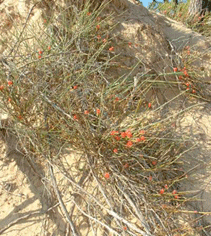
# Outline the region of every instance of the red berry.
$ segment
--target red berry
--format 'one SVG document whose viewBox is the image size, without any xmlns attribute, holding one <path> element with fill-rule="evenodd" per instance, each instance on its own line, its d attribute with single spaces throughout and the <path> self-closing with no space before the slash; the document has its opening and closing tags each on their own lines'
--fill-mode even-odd
<svg viewBox="0 0 211 236">
<path fill-rule="evenodd" d="M 152 104 L 150 103 L 148 103 L 148 107 L 151 108 L 152 106 Z"/>
<path fill-rule="evenodd" d="M 124 138 L 127 136 L 126 132 L 121 132 L 121 137 Z"/>
<path fill-rule="evenodd" d="M 125 227 L 124 225 L 123 230 L 126 231 L 127 229 L 126 225 Z"/>
<path fill-rule="evenodd" d="M 116 148 L 112 151 L 115 153 L 119 152 L 118 151 Z"/>
<path fill-rule="evenodd" d="M 120 133 L 118 131 L 112 130 L 110 134 L 110 135 L 114 135 Z"/>
<path fill-rule="evenodd" d="M 96 109 L 97 116 L 98 115 L 100 114 L 100 109 Z"/>
<path fill-rule="evenodd" d="M 172 194 L 177 194 L 177 191 L 175 190 L 173 190 Z"/>
<path fill-rule="evenodd" d="M 115 140 L 119 141 L 120 139 L 120 137 L 118 136 L 113 137 L 115 138 Z"/>
<path fill-rule="evenodd" d="M 136 142 L 141 142 L 141 140 L 142 139 L 138 138 L 137 137 Z"/>
<path fill-rule="evenodd" d="M 140 141 L 145 141 L 145 137 L 143 136 L 142 135 L 140 139 L 142 140 Z"/>
<path fill-rule="evenodd" d="M 154 167 L 157 163 L 157 161 L 152 161 L 152 165 L 154 165 Z"/>
<path fill-rule="evenodd" d="M 129 138 L 133 138 L 131 137 L 133 136 L 131 131 L 129 130 L 128 130 L 125 132 L 127 137 Z"/>
<path fill-rule="evenodd" d="M 132 147 L 133 145 L 134 144 L 130 141 L 128 141 L 126 145 L 128 147 Z"/>
<path fill-rule="evenodd" d="M 140 130 L 140 134 L 144 135 L 145 133 L 145 131 L 144 130 Z"/>
<path fill-rule="evenodd" d="M 78 119 L 77 115 L 75 115 L 73 116 L 74 120 L 78 120 Z"/>
<path fill-rule="evenodd" d="M 183 70 L 185 71 L 183 72 L 186 77 L 188 77 L 189 76 L 187 70 Z"/>
<path fill-rule="evenodd" d="M 160 192 L 160 194 L 164 194 L 165 190 L 163 189 L 161 189 Z"/>
<path fill-rule="evenodd" d="M 108 179 L 109 179 L 110 175 L 107 171 L 104 175 L 105 178 Z"/>
</svg>

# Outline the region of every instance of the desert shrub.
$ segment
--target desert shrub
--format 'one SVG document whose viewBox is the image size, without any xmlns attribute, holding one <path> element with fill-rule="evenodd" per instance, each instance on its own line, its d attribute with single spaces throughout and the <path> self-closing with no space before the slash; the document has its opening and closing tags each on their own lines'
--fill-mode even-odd
<svg viewBox="0 0 211 236">
<path fill-rule="evenodd" d="M 191 97 L 195 95 L 187 89 L 187 69 L 177 71 L 177 67 L 169 74 L 141 74 L 136 78 L 132 77 L 131 72 L 142 62 L 138 61 L 128 73 L 116 80 L 109 76 L 107 72 L 114 68 L 121 66 L 115 53 L 115 46 L 109 34 L 116 25 L 111 24 L 113 16 L 102 17 L 101 12 L 106 4 L 102 4 L 99 8 L 90 10 L 91 5 L 87 5 L 80 12 L 73 4 L 66 8 L 61 8 L 59 16 L 49 18 L 45 17 L 45 26 L 41 34 L 36 34 L 33 28 L 23 31 L 20 37 L 17 33 L 16 43 L 4 61 L 0 71 L 2 109 L 8 114 L 13 126 L 11 130 L 17 135 L 19 142 L 18 149 L 35 162 L 49 163 L 63 170 L 61 173 L 68 178 L 72 188 L 70 195 L 74 192 L 79 193 L 82 199 L 83 207 L 76 204 L 78 211 L 90 219 L 91 223 L 106 230 L 120 235 L 122 231 L 127 231 L 129 235 L 139 234 L 146 235 L 163 235 L 174 230 L 181 233 L 186 232 L 184 228 L 178 228 L 178 224 L 174 223 L 174 212 L 182 212 L 183 203 L 186 197 L 176 191 L 180 181 L 187 177 L 182 168 L 183 162 L 182 157 L 192 146 L 190 137 L 181 136 L 174 131 L 178 117 L 185 112 L 184 108 L 175 113 L 164 112 L 170 103 L 179 97 Z M 64 168 L 63 160 L 64 152 L 69 149 L 79 152 L 82 157 L 77 162 L 83 163 L 82 168 L 77 168 L 77 173 L 88 172 L 92 176 L 88 178 L 88 183 L 96 182 L 92 193 L 87 188 L 88 184 L 81 187 L 77 183 L 76 179 L 72 179 L 73 174 Z M 170 101 L 160 104 L 153 92 L 162 88 L 168 89 L 177 88 L 180 83 L 182 87 Z M 168 75 L 174 80 L 165 81 Z M 110 222 L 105 218 L 108 214 Z M 30 37 L 30 41 L 24 40 Z M 179 81 L 178 76 L 183 77 Z"/>
<path fill-rule="evenodd" d="M 187 26 L 189 28 L 206 36 L 210 36 L 210 13 L 208 12 L 202 15 L 198 14 L 198 15 L 191 16 L 189 13 L 189 9 L 190 1 L 186 1 L 188 2 L 179 2 L 176 6 L 174 2 L 163 2 L 165 3 L 160 2 L 155 4 L 152 3 L 149 7 L 149 9 L 154 10 L 160 12 L 169 17 L 176 20 L 181 22 Z"/>
</svg>

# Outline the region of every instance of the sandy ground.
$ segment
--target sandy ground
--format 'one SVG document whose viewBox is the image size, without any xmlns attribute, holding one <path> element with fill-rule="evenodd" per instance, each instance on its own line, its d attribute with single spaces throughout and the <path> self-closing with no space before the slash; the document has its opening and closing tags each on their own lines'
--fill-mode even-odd
<svg viewBox="0 0 211 236">
<path fill-rule="evenodd" d="M 43 174 L 45 170 L 45 166 L 40 165 L 40 173 L 34 172 L 30 161 L 25 159 L 23 155 L 16 150 L 16 141 L 13 136 L 2 133 L 0 141 L 0 234 L 5 236 L 40 235 L 68 235 L 67 224 L 60 210 L 56 208 L 49 210 L 49 208 L 52 204 L 51 199 L 45 187 L 45 177 Z M 191 209 L 201 212 L 211 212 L 211 179 L 210 175 L 211 157 L 211 106 L 201 104 L 200 109 L 193 110 L 191 113 L 185 115 L 183 120 L 177 122 L 177 132 L 184 131 L 191 135 L 198 145 L 197 148 L 190 151 L 185 162 L 184 168 L 188 173 L 188 177 L 186 183 L 182 185 L 180 191 L 193 191 L 189 195 L 195 199 L 186 205 Z M 182 50 L 184 46 L 189 45 L 197 52 L 203 53 L 203 57 L 199 57 L 195 62 L 195 66 L 201 66 L 205 67 L 207 81 L 211 83 L 210 74 L 210 41 L 202 36 L 188 29 L 182 24 L 165 17 L 161 14 L 151 13 L 141 6 L 136 6 L 132 0 L 124 3 L 122 7 L 128 7 L 127 20 L 122 19 L 122 25 L 124 29 L 123 35 L 127 35 L 130 33 L 137 36 L 137 43 L 139 39 L 137 35 L 137 29 L 143 27 L 143 23 L 148 25 L 148 32 L 156 33 L 156 37 L 163 40 L 167 39 L 173 44 L 176 50 Z M 2 18 L 6 19 L 6 24 L 1 24 L 0 30 L 11 27 L 11 23 L 7 15 L 19 11 L 21 17 L 26 17 L 29 8 L 28 1 L 16 1 L 4 0 L 0 5 L 0 9 Z M 157 48 L 156 39 L 152 37 L 151 45 L 146 54 L 150 62 L 155 54 L 148 55 L 149 51 Z M 86 228 L 86 223 L 82 218 L 81 229 L 81 235 L 88 235 Z M 201 224 L 211 224 L 211 216 L 207 216 L 200 219 Z M 34 16 L 37 21 L 41 15 L 40 10 L 36 10 Z M 5 47 L 0 47 L 0 53 L 4 53 Z M 161 64 L 158 64 L 155 69 L 163 68 Z M 142 51 L 137 54 L 131 54 L 135 57 L 142 53 Z M 128 67 L 130 64 L 130 59 L 128 56 Z M 200 217 L 198 213 L 193 217 Z M 148 36 L 147 32 L 143 39 Z M 103 235 L 100 231 L 98 235 Z M 195 198 L 199 199 L 196 202 Z"/>
</svg>

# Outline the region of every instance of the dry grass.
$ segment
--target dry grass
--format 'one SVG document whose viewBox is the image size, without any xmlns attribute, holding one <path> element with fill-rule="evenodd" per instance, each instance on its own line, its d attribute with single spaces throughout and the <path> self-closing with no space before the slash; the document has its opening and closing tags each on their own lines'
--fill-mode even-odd
<svg viewBox="0 0 211 236">
<path fill-rule="evenodd" d="M 183 156 L 195 146 L 190 137 L 175 133 L 175 127 L 181 115 L 193 107 L 198 106 L 198 98 L 208 100 L 202 96 L 196 74 L 178 65 L 181 71 L 172 68 L 172 72 L 167 74 L 140 74 L 135 78 L 131 76 L 132 71 L 139 66 L 141 62 L 137 63 L 127 74 L 115 81 L 112 77 L 108 77 L 107 73 L 112 69 L 122 65 L 112 61 L 118 61 L 118 57 L 115 53 L 115 46 L 108 35 L 116 25 L 108 25 L 106 21 L 112 22 L 113 15 L 102 17 L 102 10 L 106 7 L 104 3 L 95 10 L 90 3 L 84 6 L 83 10 L 78 10 L 76 5 L 71 5 L 67 8 L 61 8 L 59 16 L 44 17 L 45 30 L 39 35 L 25 29 L 17 38 L 8 55 L 2 61 L 2 65 L 0 70 L 2 109 L 8 114 L 12 124 L 11 132 L 15 133 L 19 141 L 17 148 L 30 160 L 34 163 L 39 162 L 49 167 L 46 174 L 54 189 L 48 188 L 53 197 L 57 198 L 73 234 L 78 235 L 78 219 L 76 215 L 84 215 L 94 236 L 99 229 L 106 235 L 189 235 L 190 226 L 183 226 L 183 222 L 178 221 L 178 214 L 185 213 L 193 213 L 185 210 L 185 203 L 189 200 L 184 192 L 176 192 L 180 182 L 187 178 L 187 174 L 183 170 Z M 76 158 L 71 164 L 64 160 L 64 155 L 70 150 L 80 153 L 80 158 Z M 176 94 L 162 104 L 158 95 L 162 91 L 172 91 Z M 55 175 L 55 169 L 65 180 L 67 185 L 58 184 Z M 68 208 L 62 198 L 71 199 L 72 207 Z M 173 111 L 172 106 L 176 101 L 181 105 L 177 111 Z M 74 165 L 74 171 L 70 172 Z"/>
<path fill-rule="evenodd" d="M 189 7 L 190 1 L 188 0 L 186 3 L 182 2 L 180 3 L 176 6 L 174 2 L 168 2 L 156 4 L 152 4 L 148 7 L 151 9 L 157 10 L 167 16 L 171 18 L 181 22 L 189 28 L 190 28 L 195 31 L 200 33 L 205 36 L 210 36 L 211 24 L 211 15 L 209 12 L 205 12 L 205 14 L 201 15 L 195 15 L 193 16 L 189 14 Z"/>
</svg>

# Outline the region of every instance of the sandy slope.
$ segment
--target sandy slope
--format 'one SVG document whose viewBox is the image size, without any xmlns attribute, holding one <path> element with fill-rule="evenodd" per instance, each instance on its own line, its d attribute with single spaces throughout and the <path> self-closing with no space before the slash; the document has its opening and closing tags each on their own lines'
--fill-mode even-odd
<svg viewBox="0 0 211 236">
<path fill-rule="evenodd" d="M 26 161 L 21 153 L 18 153 L 15 147 L 15 139 L 11 136 L 5 137 L 3 134 L 0 144 L 0 206 L 0 232 L 8 226 L 11 226 L 1 234 L 7 236 L 30 235 L 65 235 L 66 227 L 66 222 L 59 219 L 61 212 L 55 209 L 52 213 L 45 214 L 50 205 L 51 200 L 43 184 L 42 175 L 44 172 L 44 167 L 40 168 L 40 173 L 33 172 L 30 163 Z M 154 12 L 150 12 L 142 6 L 136 6 L 132 0 L 125 0 L 119 5 L 119 1 L 114 1 L 114 10 L 121 11 L 127 10 L 125 15 L 117 19 L 122 23 L 113 34 L 120 34 L 120 39 L 117 38 L 117 43 L 124 39 L 143 46 L 143 47 L 129 49 L 122 46 L 116 49 L 124 54 L 125 65 L 129 67 L 134 63 L 130 58 L 142 58 L 157 71 L 162 71 L 165 63 L 171 64 L 169 57 L 165 55 L 173 53 L 169 47 L 169 40 L 174 46 L 176 51 L 182 50 L 184 46 L 189 45 L 195 53 L 199 54 L 198 60 L 194 62 L 196 67 L 205 67 L 207 81 L 211 83 L 210 74 L 210 41 L 179 23 Z M 181 187 L 181 190 L 200 190 L 190 196 L 195 195 L 204 201 L 190 203 L 190 207 L 199 211 L 211 211 L 210 165 L 211 157 L 211 107 L 202 107 L 189 114 L 178 124 L 177 129 L 186 129 L 201 146 L 201 149 L 193 150 L 188 156 L 184 167 L 187 171 L 192 167 L 197 166 L 198 170 L 194 175 L 187 179 L 187 183 Z M 23 1 L 5 0 L 0 4 L 1 20 L 0 30 L 6 35 L 6 30 L 12 29 L 13 20 L 19 21 L 21 18 L 25 18 L 31 6 L 29 1 Z M 41 20 L 41 10 L 36 7 L 30 22 Z M 0 47 L 0 53 L 4 54 L 6 50 L 3 43 Z M 211 224 L 211 218 L 206 216 L 203 220 Z M 157 63 L 158 55 L 166 59 Z M 60 234 L 56 229 L 60 228 Z M 119 76 L 122 71 L 116 74 Z M 83 236 L 85 231 L 81 231 Z M 201 57 L 199 53 L 204 54 Z"/>
</svg>

